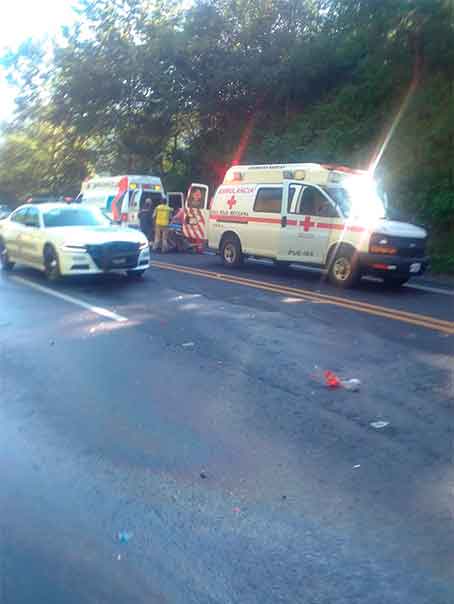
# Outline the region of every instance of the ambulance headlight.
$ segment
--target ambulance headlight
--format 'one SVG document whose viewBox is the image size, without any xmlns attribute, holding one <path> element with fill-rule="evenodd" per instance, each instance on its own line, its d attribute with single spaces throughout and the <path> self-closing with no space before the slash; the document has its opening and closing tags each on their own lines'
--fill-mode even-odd
<svg viewBox="0 0 454 604">
<path fill-rule="evenodd" d="M 382 234 L 378 233 L 373 233 L 370 238 L 369 251 L 374 254 L 395 255 L 398 253 L 398 249 L 392 245 L 392 243 L 388 237 Z"/>
</svg>

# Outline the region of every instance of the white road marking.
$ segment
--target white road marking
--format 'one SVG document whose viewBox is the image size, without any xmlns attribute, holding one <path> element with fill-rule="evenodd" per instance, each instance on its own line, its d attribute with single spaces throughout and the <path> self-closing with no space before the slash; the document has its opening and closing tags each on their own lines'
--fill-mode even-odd
<svg viewBox="0 0 454 604">
<path fill-rule="evenodd" d="M 445 288 L 440 288 L 429 286 L 422 285 L 415 283 L 410 282 L 404 286 L 407 287 L 411 289 L 415 289 L 429 292 L 434 293 L 447 295 L 454 296 L 454 290 L 444 289 Z"/>
<path fill-rule="evenodd" d="M 96 314 L 114 321 L 123 323 L 128 321 L 127 318 L 105 308 L 92 305 L 84 301 L 35 283 L 24 278 L 16 276 L 12 276 L 11 279 L 12 280 L 37 290 L 48 295 L 61 299 L 69 303 L 79 306 Z"/>
<path fill-rule="evenodd" d="M 454 296 L 454 289 L 440 288 L 411 282 L 403 286 L 405 287 L 433 293 Z M 292 268 L 304 272 L 315 272 L 321 275 L 325 275 L 327 271 L 323 269 L 306 266 L 299 266 L 292 263 Z M 271 265 L 275 264 L 271 260 L 263 259 L 250 259 L 256 263 L 266 265 Z M 367 275 L 366 280 L 381 283 L 382 279 L 374 277 L 368 276 Z"/>
</svg>

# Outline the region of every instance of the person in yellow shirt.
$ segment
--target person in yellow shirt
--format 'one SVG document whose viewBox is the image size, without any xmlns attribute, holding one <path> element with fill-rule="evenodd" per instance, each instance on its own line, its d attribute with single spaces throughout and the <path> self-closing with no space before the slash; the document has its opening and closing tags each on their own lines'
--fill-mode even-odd
<svg viewBox="0 0 454 604">
<path fill-rule="evenodd" d="M 156 207 L 153 214 L 153 218 L 155 222 L 153 250 L 156 251 L 161 247 L 161 251 L 165 254 L 168 250 L 168 244 L 167 240 L 168 236 L 168 227 L 172 210 L 168 204 L 166 199 L 164 196 Z"/>
</svg>

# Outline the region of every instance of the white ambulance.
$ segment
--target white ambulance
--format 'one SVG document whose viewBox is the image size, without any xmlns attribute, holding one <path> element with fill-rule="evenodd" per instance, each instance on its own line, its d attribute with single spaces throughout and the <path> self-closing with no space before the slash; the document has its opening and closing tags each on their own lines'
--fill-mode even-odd
<svg viewBox="0 0 454 604">
<path fill-rule="evenodd" d="M 208 189 L 195 184 L 202 194 L 202 199 L 197 201 L 207 225 L 207 239 L 208 247 L 219 252 L 226 266 L 237 266 L 247 256 L 268 258 L 283 266 L 298 263 L 327 269 L 330 281 L 341 287 L 350 287 L 364 275 L 381 276 L 389 285 L 400 286 L 412 276 L 422 274 L 429 262 L 425 252 L 427 235 L 423 228 L 407 223 L 388 220 L 386 216 L 386 205 L 379 194 L 377 184 L 368 172 L 336 166 L 316 164 L 234 166 L 228 170 L 222 184 L 217 190 L 208 210 Z"/>
<path fill-rule="evenodd" d="M 136 228 L 140 227 L 139 212 L 143 205 L 146 198 L 150 198 L 155 206 L 161 201 L 164 191 L 160 177 L 145 175 L 122 175 L 112 177 L 94 177 L 85 181 L 82 185 L 82 190 L 76 201 L 96 206 L 101 209 L 113 220 L 125 226 L 131 226 Z"/>
</svg>

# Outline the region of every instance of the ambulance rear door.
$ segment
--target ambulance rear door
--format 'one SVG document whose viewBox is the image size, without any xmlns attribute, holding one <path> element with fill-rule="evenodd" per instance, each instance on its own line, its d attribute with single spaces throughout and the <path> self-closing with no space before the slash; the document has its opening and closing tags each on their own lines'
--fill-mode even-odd
<svg viewBox="0 0 454 604">
<path fill-rule="evenodd" d="M 209 186 L 197 183 L 192 183 L 189 188 L 185 202 L 184 220 L 183 227 L 183 233 L 186 238 L 196 241 L 203 241 L 207 240 L 207 230 L 209 210 Z"/>
<path fill-rule="evenodd" d="M 127 220 L 128 226 L 138 228 L 140 225 L 139 212 L 141 208 L 141 199 L 143 192 L 143 188 L 139 187 L 130 191 L 129 196 L 128 215 Z"/>
</svg>

